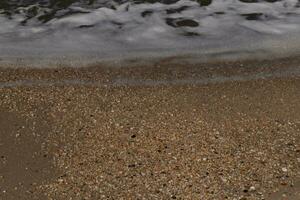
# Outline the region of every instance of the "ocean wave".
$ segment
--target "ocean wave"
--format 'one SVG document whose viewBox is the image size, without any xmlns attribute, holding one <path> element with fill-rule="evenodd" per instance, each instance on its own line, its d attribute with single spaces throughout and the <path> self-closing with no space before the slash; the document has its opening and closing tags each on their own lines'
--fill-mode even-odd
<svg viewBox="0 0 300 200">
<path fill-rule="evenodd" d="M 94 53 L 98 55 L 119 55 L 127 52 L 144 50 L 153 52 L 163 50 L 170 52 L 190 50 L 197 52 L 206 52 L 210 49 L 226 50 L 230 51 L 240 46 L 247 48 L 262 48 L 268 39 L 289 39 L 291 35 L 297 35 L 300 30 L 300 9 L 298 0 L 178 0 L 117 0 L 113 1 L 103 0 L 76 1 L 72 0 L 24 0 L 20 1 L 6 0 L 0 2 L 0 22 L 1 26 L 0 33 L 0 52 L 2 56 L 13 56 L 40 55 L 81 55 Z"/>
</svg>

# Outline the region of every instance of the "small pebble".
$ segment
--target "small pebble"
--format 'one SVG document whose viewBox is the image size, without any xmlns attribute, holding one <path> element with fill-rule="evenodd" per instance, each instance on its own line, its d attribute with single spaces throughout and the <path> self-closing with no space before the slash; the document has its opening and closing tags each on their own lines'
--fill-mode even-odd
<svg viewBox="0 0 300 200">
<path fill-rule="evenodd" d="M 287 172 L 289 170 L 285 167 L 283 167 L 282 170 L 283 172 Z"/>
<path fill-rule="evenodd" d="M 253 186 L 251 186 L 249 190 L 251 191 L 255 191 L 257 189 Z"/>
</svg>

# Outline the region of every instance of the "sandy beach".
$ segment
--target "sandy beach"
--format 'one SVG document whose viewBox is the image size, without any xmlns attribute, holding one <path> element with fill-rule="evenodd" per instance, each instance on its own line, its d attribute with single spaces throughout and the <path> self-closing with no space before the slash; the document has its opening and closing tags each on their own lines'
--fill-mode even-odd
<svg viewBox="0 0 300 200">
<path fill-rule="evenodd" d="M 93 199 L 232 199 L 262 199 L 279 200 L 283 199 L 296 200 L 300 198 L 300 59 L 296 57 L 273 60 L 221 62 L 196 64 L 174 64 L 171 59 L 162 60 L 150 66 L 142 66 L 106 67 L 99 64 L 85 68 L 34 69 L 26 68 L 0 68 L 0 199 Z"/>
</svg>

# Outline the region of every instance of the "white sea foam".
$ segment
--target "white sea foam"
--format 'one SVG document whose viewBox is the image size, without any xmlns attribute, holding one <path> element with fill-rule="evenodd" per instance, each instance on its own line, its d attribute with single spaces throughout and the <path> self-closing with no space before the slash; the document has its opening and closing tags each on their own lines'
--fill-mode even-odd
<svg viewBox="0 0 300 200">
<path fill-rule="evenodd" d="M 138 57 L 190 54 L 204 56 L 210 54 L 235 53 L 279 52 L 280 55 L 300 50 L 300 33 L 300 8 L 296 6 L 299 2 L 295 0 L 285 0 L 272 3 L 265 2 L 253 3 L 244 3 L 237 0 L 215 0 L 208 6 L 200 6 L 197 2 L 189 0 L 182 0 L 173 4 L 149 3 L 136 4 L 129 2 L 118 5 L 113 9 L 106 7 L 93 8 L 81 7 L 77 3 L 68 8 L 79 13 L 63 16 L 63 10 L 56 13 L 63 17 L 54 17 L 45 23 L 39 21 L 38 16 L 28 20 L 26 25 L 19 24 L 26 19 L 23 12 L 13 15 L 10 19 L 0 14 L 0 64 L 10 64 L 26 62 L 35 62 L 37 66 L 52 60 L 71 63 L 82 62 L 95 62 L 106 58 L 117 59 L 125 57 Z M 199 26 L 191 26 L 173 27 L 166 23 L 166 18 L 173 19 L 188 19 L 199 24 Z M 261 20 L 246 20 L 247 15 L 252 18 L 254 14 L 261 15 Z M 167 10 L 183 8 L 181 12 L 167 12 Z M 47 8 L 40 8 L 39 12 L 44 13 Z M 143 12 L 150 12 L 147 16 L 141 17 Z M 283 45 L 294 49 L 282 48 Z M 25 10 L 30 8 L 19 8 Z"/>
</svg>

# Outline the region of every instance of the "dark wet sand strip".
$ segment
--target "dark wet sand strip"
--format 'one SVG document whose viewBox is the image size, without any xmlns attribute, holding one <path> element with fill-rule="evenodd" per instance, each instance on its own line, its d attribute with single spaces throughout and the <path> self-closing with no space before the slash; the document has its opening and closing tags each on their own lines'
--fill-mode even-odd
<svg viewBox="0 0 300 200">
<path fill-rule="evenodd" d="M 19 85 L 0 88 L 1 127 L 0 199 L 19 199 L 17 195 L 22 195 L 23 199 L 41 199 L 41 194 L 53 199 L 151 199 L 295 199 L 299 199 L 300 161 L 300 79 L 297 73 L 297 61 L 292 60 L 280 63 L 284 65 L 290 62 L 289 68 L 271 68 L 265 67 L 253 69 L 248 63 L 231 64 L 226 68 L 216 68 L 212 71 L 189 67 L 185 72 L 183 66 L 162 68 L 156 67 L 149 71 L 138 68 L 134 70 L 94 68 L 86 69 L 64 69 L 40 70 L 8 69 L 2 70 L 1 82 L 24 80 L 56 81 L 70 79 L 102 83 L 98 85 L 65 84 L 59 85 L 43 85 L 35 84 L 23 86 Z M 253 74 L 276 72 L 285 72 L 294 69 L 291 75 L 279 77 L 266 76 L 255 79 L 231 80 L 221 82 L 194 84 L 117 85 L 109 84 L 114 78 L 127 78 L 152 81 L 178 79 L 182 80 L 192 74 L 195 81 L 205 77 L 238 75 L 243 78 Z M 23 186 L 15 188 L 21 182 Z"/>
<path fill-rule="evenodd" d="M 49 181 L 54 180 L 53 178 L 58 174 L 52 163 L 52 157 L 51 152 L 48 152 L 46 148 L 46 140 L 49 133 L 50 127 L 47 122 L 35 117 L 25 117 L 21 116 L 17 113 L 1 107 L 0 112 L 0 181 L 1 199 L 13 200 L 20 199 L 46 199 L 45 195 L 41 192 L 36 190 L 36 187 Z"/>
</svg>

